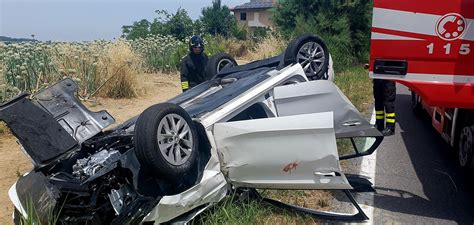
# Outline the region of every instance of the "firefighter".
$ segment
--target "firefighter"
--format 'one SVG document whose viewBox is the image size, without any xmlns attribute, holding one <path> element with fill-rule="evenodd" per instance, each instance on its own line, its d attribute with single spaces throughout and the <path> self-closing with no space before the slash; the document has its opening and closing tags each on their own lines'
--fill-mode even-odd
<svg viewBox="0 0 474 225">
<path fill-rule="evenodd" d="M 379 131 L 381 131 L 384 136 L 390 136 L 394 134 L 395 130 L 395 106 L 396 90 L 396 86 L 394 82 L 389 80 L 373 79 L 373 86 L 375 102 L 376 118 L 376 126 Z"/>
<path fill-rule="evenodd" d="M 196 35 L 190 39 L 189 44 L 189 54 L 183 58 L 181 65 L 181 85 L 183 92 L 205 81 L 206 77 L 205 69 L 208 61 L 208 57 L 204 52 L 204 44 L 203 40 L 200 36 Z"/>
</svg>

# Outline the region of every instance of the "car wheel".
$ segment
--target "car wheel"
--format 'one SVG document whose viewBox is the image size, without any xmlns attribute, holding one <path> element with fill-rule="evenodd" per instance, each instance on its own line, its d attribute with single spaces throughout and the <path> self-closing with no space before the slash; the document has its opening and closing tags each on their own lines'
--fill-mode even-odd
<svg viewBox="0 0 474 225">
<path fill-rule="evenodd" d="M 473 147 L 474 147 L 473 143 L 474 139 L 474 126 L 468 126 L 463 128 L 459 137 L 458 156 L 458 162 L 461 167 L 461 168 L 466 169 L 470 168 L 472 161 Z"/>
<path fill-rule="evenodd" d="M 198 140 L 197 131 L 190 117 L 185 110 L 175 104 L 167 103 L 161 103 L 148 108 L 139 116 L 135 126 L 135 132 L 134 134 L 137 157 L 141 164 L 147 167 L 146 171 L 157 177 L 173 181 L 177 181 L 181 179 L 183 175 L 189 172 L 197 160 L 198 150 Z"/>
<path fill-rule="evenodd" d="M 226 68 L 233 67 L 238 65 L 236 61 L 233 57 L 226 53 L 218 53 L 210 58 L 207 65 L 206 71 L 208 79 L 208 80 L 211 79 L 221 71 Z"/>
<path fill-rule="evenodd" d="M 329 55 L 329 51 L 325 43 L 319 36 L 313 35 L 303 35 L 297 38 L 290 42 L 284 54 L 284 66 L 287 66 L 291 64 L 298 63 L 302 66 L 308 79 L 313 80 L 328 79 Z"/>
<path fill-rule="evenodd" d="M 419 96 L 413 91 L 411 91 L 411 96 L 412 110 L 415 115 L 416 116 L 420 116 L 422 113 L 423 108 L 422 110 L 421 100 Z"/>
</svg>

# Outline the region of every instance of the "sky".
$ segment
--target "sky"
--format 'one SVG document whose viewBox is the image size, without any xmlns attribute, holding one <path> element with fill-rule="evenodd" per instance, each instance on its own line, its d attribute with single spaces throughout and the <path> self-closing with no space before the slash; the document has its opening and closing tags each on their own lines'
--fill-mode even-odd
<svg viewBox="0 0 474 225">
<path fill-rule="evenodd" d="M 54 41 L 87 41 L 99 39 L 110 40 L 121 35 L 121 27 L 142 19 L 146 19 L 152 21 L 155 16 L 154 10 L 163 9 L 174 13 L 180 7 L 186 10 L 192 19 L 197 19 L 201 15 L 201 8 L 212 5 L 212 0 L 0 0 L 0 36 L 5 36 L 19 38 L 31 38 L 31 34 L 35 34 L 35 39 L 43 41 L 51 40 Z M 249 0 L 222 0 L 222 4 L 232 7 L 251 1 Z"/>
</svg>

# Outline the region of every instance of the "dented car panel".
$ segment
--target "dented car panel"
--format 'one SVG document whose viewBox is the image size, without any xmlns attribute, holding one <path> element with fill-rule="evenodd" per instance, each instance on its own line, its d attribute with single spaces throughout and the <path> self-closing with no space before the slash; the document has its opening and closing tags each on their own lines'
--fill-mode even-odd
<svg viewBox="0 0 474 225">
<path fill-rule="evenodd" d="M 0 106 L 0 119 L 6 122 L 10 127 L 12 131 L 18 138 L 28 156 L 32 159 L 34 164 L 39 167 L 69 151 L 73 150 L 79 145 L 101 132 L 110 125 L 114 123 L 115 119 L 106 111 L 94 112 L 90 111 L 74 96 L 78 89 L 77 84 L 70 79 L 66 79 L 35 95 L 31 96 L 24 94 L 4 105 Z"/>
<path fill-rule="evenodd" d="M 212 170 L 205 170 L 202 180 L 196 185 L 187 190 L 182 193 L 175 195 L 163 197 L 158 204 L 143 220 L 145 222 L 154 222 L 158 224 L 170 221 L 198 207 L 216 203 L 218 202 L 226 196 L 229 188 L 224 176 L 220 171 Z"/>
<path fill-rule="evenodd" d="M 277 110 L 278 116 L 287 116 L 312 113 L 327 112 L 334 112 L 334 127 L 337 138 L 356 137 L 377 137 L 382 135 L 366 120 L 362 117 L 360 113 L 334 83 L 322 80 L 320 81 L 306 82 L 283 86 L 276 87 L 274 90 L 274 100 Z"/>
<path fill-rule="evenodd" d="M 352 189 L 345 177 L 341 172 L 339 165 L 336 142 L 333 125 L 333 117 L 332 112 L 324 113 L 310 114 L 243 121 L 220 123 L 214 124 L 214 133 L 223 171 L 234 186 L 240 187 L 286 189 Z"/>
<path fill-rule="evenodd" d="M 75 96 L 75 94 L 79 89 L 76 83 L 69 79 L 65 79 L 57 84 L 31 97 L 36 101 L 35 102 L 51 114 L 66 131 L 80 144 L 96 135 L 116 121 L 107 111 L 92 112 L 85 107 Z"/>
</svg>

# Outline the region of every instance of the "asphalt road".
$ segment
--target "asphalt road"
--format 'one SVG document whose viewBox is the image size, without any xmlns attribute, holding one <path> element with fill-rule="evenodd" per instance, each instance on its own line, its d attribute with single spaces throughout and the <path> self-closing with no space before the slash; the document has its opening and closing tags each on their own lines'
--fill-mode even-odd
<svg viewBox="0 0 474 225">
<path fill-rule="evenodd" d="M 378 224 L 474 224 L 474 189 L 465 176 L 457 167 L 455 155 L 451 149 L 432 128 L 428 117 L 415 117 L 410 108 L 410 93 L 406 87 L 398 85 L 396 105 L 397 124 L 396 135 L 386 138 L 377 151 L 375 163 L 375 192 L 357 194 L 357 202 L 374 207 L 371 209 L 363 209 L 373 215 L 369 223 Z M 470 179 L 474 179 L 473 174 Z"/>
</svg>

